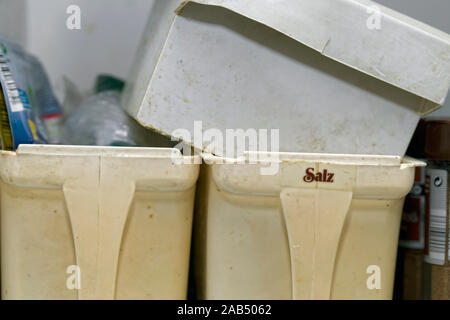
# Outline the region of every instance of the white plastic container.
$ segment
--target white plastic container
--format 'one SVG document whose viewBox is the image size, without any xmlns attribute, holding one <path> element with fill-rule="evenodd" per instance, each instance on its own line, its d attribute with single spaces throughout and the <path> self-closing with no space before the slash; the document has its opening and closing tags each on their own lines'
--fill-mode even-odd
<svg viewBox="0 0 450 320">
<path fill-rule="evenodd" d="M 129 85 L 124 95 L 124 103 L 130 113 L 143 125 L 172 136 L 180 129 L 185 129 L 192 134 L 182 139 L 202 150 L 214 153 L 206 147 L 209 141 L 195 137 L 195 121 L 201 121 L 201 130 L 216 129 L 224 133 L 228 129 L 280 129 L 279 150 L 248 150 L 257 151 L 305 152 L 344 154 L 404 155 L 420 117 L 438 108 L 443 103 L 450 86 L 450 39 L 449 35 L 370 1 L 362 0 L 296 0 L 284 1 L 262 0 L 164 0 L 155 3 Z M 224 146 L 223 151 L 235 152 L 231 146 Z"/>
<path fill-rule="evenodd" d="M 172 163 L 174 153 L 181 158 L 178 150 L 168 149 L 51 146 L 23 145 L 15 152 L 2 152 L 0 156 L 1 198 L 1 265 L 2 299 L 186 299 L 192 221 L 195 187 L 199 169 L 197 165 L 178 165 Z"/>
<path fill-rule="evenodd" d="M 214 164 L 203 167 L 197 194 L 195 241 L 195 265 L 199 296 L 203 299 L 392 299 L 397 246 L 403 203 L 413 183 L 415 167 L 426 165 L 422 162 L 408 158 L 373 156 L 359 156 L 315 154 L 280 154 L 278 175 L 262 176 L 260 170 L 264 163 L 239 165 L 229 164 Z M 207 157 L 212 164 L 219 158 Z"/>
</svg>

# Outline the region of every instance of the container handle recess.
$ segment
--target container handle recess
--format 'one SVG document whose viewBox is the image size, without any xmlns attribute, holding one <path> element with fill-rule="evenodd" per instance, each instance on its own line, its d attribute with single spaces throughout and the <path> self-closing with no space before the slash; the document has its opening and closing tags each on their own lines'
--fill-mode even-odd
<svg viewBox="0 0 450 320">
<path fill-rule="evenodd" d="M 116 284 L 120 251 L 129 211 L 135 194 L 135 183 L 130 181 L 112 184 L 104 183 L 97 181 L 93 182 L 79 181 L 74 183 L 67 183 L 63 186 L 63 190 L 72 227 L 73 240 L 75 249 L 75 259 L 80 271 L 81 285 L 78 292 L 78 300 L 110 300 L 115 299 Z"/>
<path fill-rule="evenodd" d="M 331 298 L 331 292 L 336 256 L 344 223 L 352 201 L 353 193 L 349 191 L 344 191 L 317 189 L 286 188 L 282 190 L 280 196 L 290 249 L 292 282 L 292 299 L 297 300 L 305 300 L 312 299 L 327 300 Z"/>
</svg>

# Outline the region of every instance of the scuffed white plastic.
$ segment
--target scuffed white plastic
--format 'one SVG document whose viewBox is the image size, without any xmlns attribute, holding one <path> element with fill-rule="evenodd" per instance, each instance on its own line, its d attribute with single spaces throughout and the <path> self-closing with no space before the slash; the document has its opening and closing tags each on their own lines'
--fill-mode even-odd
<svg viewBox="0 0 450 320">
<path fill-rule="evenodd" d="M 351 156 L 300 154 L 289 154 L 279 156 L 279 172 L 274 176 L 261 176 L 260 169 L 268 163 L 221 164 L 218 157 L 204 156 L 211 164 L 202 171 L 198 188 L 198 196 L 195 252 L 197 288 L 201 299 L 351 299 L 392 299 L 397 245 L 404 199 L 413 184 L 416 166 L 425 166 L 423 162 L 408 158 Z"/>
<path fill-rule="evenodd" d="M 198 165 L 173 164 L 174 154 L 181 158 L 181 154 L 171 149 L 54 146 L 22 145 L 17 152 L 1 152 L 0 159 L 1 194 L 2 201 L 1 216 L 1 267 L 2 299 L 186 299 L 191 233 L 195 187 L 199 169 Z M 80 274 L 80 288 L 74 289 L 66 284 L 73 285 L 76 274 Z M 73 274 L 72 266 L 78 266 L 81 273 Z"/>
<path fill-rule="evenodd" d="M 174 0 L 157 2 L 151 15 L 123 102 L 127 109 L 142 125 L 170 135 L 178 129 L 185 129 L 194 134 L 194 121 L 202 121 L 202 130 L 215 129 L 225 133 L 226 129 L 280 129 L 280 149 L 271 151 L 385 155 L 404 155 L 420 117 L 437 109 L 443 102 L 450 85 L 450 41 L 448 35 L 407 17 L 369 1 L 343 0 L 247 0 L 215 0 L 187 1 Z M 373 28 L 371 22 L 375 13 L 380 20 L 380 29 Z M 195 147 L 206 150 L 207 142 Z M 183 139 L 194 145 L 194 137 Z"/>
</svg>

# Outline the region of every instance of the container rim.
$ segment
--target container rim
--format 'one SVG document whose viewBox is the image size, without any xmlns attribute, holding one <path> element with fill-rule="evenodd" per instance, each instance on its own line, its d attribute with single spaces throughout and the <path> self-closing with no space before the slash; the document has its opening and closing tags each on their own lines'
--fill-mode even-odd
<svg viewBox="0 0 450 320">
<path fill-rule="evenodd" d="M 203 153 L 202 158 L 209 164 L 258 164 L 260 165 L 272 163 L 311 163 L 311 162 L 324 164 L 337 165 L 375 166 L 392 166 L 404 168 L 413 167 L 422 167 L 427 166 L 425 162 L 408 157 L 381 155 L 338 154 L 313 153 L 267 152 L 245 152 L 242 157 L 234 158 L 221 157 L 208 153 Z"/>
<path fill-rule="evenodd" d="M 1 155 L 29 155 L 52 156 L 94 156 L 117 157 L 140 158 L 152 158 L 193 160 L 200 159 L 200 156 L 196 155 L 192 156 L 183 156 L 180 150 L 175 148 L 143 147 L 121 147 L 99 146 L 84 146 L 62 145 L 55 145 L 23 144 L 18 147 L 16 151 L 1 151 Z"/>
</svg>

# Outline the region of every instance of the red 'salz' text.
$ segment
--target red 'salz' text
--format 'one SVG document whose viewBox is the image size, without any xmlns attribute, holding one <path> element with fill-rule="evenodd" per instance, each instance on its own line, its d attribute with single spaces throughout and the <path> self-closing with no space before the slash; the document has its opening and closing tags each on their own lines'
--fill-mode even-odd
<svg viewBox="0 0 450 320">
<path fill-rule="evenodd" d="M 303 180 L 307 183 L 317 182 L 332 183 L 334 182 L 334 173 L 328 172 L 328 170 L 324 168 L 323 172 L 319 172 L 315 173 L 315 169 L 313 168 L 310 168 L 306 169 L 306 174 L 303 178 Z"/>
</svg>

